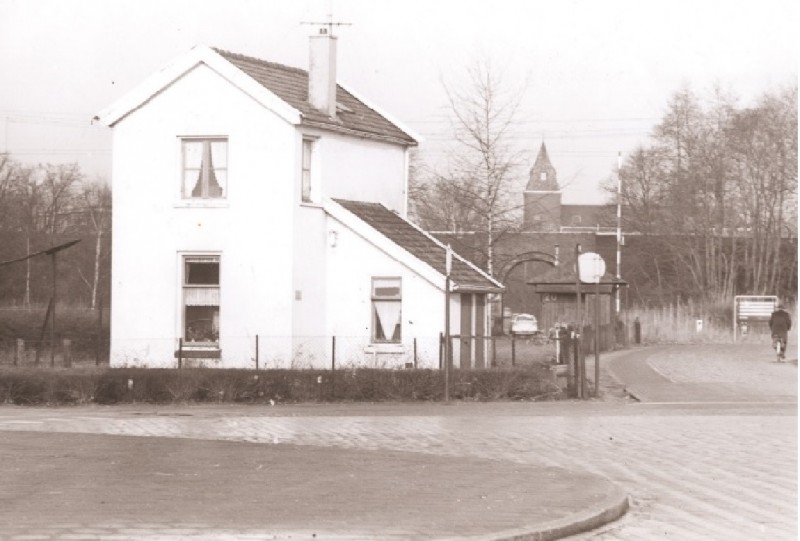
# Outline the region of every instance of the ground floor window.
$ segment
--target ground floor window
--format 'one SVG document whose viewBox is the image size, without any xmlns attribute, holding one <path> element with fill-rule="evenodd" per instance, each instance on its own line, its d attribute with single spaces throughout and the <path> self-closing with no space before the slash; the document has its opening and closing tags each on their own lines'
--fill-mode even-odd
<svg viewBox="0 0 800 541">
<path fill-rule="evenodd" d="M 184 256 L 183 293 L 183 319 L 184 341 L 189 344 L 218 345 L 219 341 L 220 273 L 220 263 L 219 256 Z"/>
<path fill-rule="evenodd" d="M 401 313 L 402 301 L 401 278 L 372 278 L 372 341 L 378 343 L 400 343 L 402 336 L 402 326 Z"/>
</svg>

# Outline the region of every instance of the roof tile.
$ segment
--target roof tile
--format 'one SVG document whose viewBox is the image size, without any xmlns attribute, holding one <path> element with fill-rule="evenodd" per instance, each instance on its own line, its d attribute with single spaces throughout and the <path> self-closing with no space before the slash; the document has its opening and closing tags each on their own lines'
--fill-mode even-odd
<svg viewBox="0 0 800 541">
<path fill-rule="evenodd" d="M 336 199 L 337 203 L 369 225 L 387 238 L 430 266 L 443 275 L 446 273 L 446 249 L 441 245 L 402 217 L 379 203 L 364 202 Z M 452 263 L 451 278 L 458 289 L 499 290 L 499 287 L 482 273 L 458 258 L 454 257 Z"/>
<path fill-rule="evenodd" d="M 363 136 L 380 138 L 410 146 L 417 145 L 416 141 L 392 122 L 337 84 L 336 103 L 342 105 L 335 119 L 311 106 L 308 100 L 308 71 L 218 49 L 213 49 L 219 54 L 257 82 L 302 113 L 302 124 L 336 130 L 354 132 Z"/>
</svg>

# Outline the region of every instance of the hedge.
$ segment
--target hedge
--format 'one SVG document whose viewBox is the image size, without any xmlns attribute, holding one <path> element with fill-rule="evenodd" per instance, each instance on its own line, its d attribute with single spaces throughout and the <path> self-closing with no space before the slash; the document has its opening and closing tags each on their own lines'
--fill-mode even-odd
<svg viewBox="0 0 800 541">
<path fill-rule="evenodd" d="M 363 369 L 331 371 L 311 370 L 237 370 L 193 368 L 189 369 L 151 369 L 135 368 L 68 370 L 43 368 L 0 369 L 0 403 L 23 405 L 43 405 L 151 403 L 160 404 L 183 403 L 287 403 L 344 401 L 363 402 L 398 401 L 435 401 L 444 399 L 444 373 L 438 370 L 395 370 Z M 559 397 L 560 393 L 545 366 L 512 369 L 455 370 L 451 376 L 451 398 L 467 400 L 533 400 Z"/>
</svg>

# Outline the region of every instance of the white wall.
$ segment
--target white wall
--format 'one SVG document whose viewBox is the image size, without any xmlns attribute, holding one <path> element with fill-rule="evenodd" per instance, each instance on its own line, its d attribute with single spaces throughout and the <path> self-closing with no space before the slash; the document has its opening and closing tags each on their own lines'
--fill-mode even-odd
<svg viewBox="0 0 800 541">
<path fill-rule="evenodd" d="M 337 366 L 357 365 L 379 367 L 401 368 L 414 360 L 414 338 L 417 343 L 418 368 L 438 368 L 439 333 L 444 330 L 444 293 L 442 289 L 362 237 L 330 215 L 327 220 L 329 235 L 335 232 L 336 244 L 330 243 L 327 248 L 327 306 L 328 336 L 337 336 Z M 371 281 L 372 277 L 400 277 L 402 281 L 402 346 L 370 344 L 371 328 Z M 458 321 L 458 311 L 453 311 L 454 320 Z"/>
<path fill-rule="evenodd" d="M 293 253 L 292 214 L 296 164 L 295 149 L 296 129 L 231 85 L 210 69 L 201 64 L 114 126 L 113 181 L 113 226 L 111 366 L 129 365 L 174 366 L 173 353 L 182 330 L 180 253 L 195 251 L 221 253 L 220 343 L 225 366 L 252 366 L 256 334 L 261 336 L 262 362 L 285 362 L 290 355 L 292 330 Z M 180 136 L 228 136 L 228 198 L 206 206 L 189 206 L 180 197 L 181 155 Z"/>
<path fill-rule="evenodd" d="M 327 197 L 361 201 L 380 202 L 388 208 L 401 214 L 405 213 L 407 168 L 405 147 L 397 145 L 326 132 L 305 130 L 305 133 L 318 135 L 317 148 L 321 170 L 323 192 Z"/>
</svg>

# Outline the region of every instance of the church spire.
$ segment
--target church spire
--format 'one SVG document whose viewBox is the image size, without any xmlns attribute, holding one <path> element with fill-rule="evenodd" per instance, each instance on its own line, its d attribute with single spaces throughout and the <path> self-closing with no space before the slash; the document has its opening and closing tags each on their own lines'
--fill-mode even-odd
<svg viewBox="0 0 800 541">
<path fill-rule="evenodd" d="M 545 143 L 542 142 L 538 155 L 530 171 L 530 176 L 529 181 L 526 187 L 526 191 L 559 191 L 556 171 L 549 159 Z"/>
</svg>

